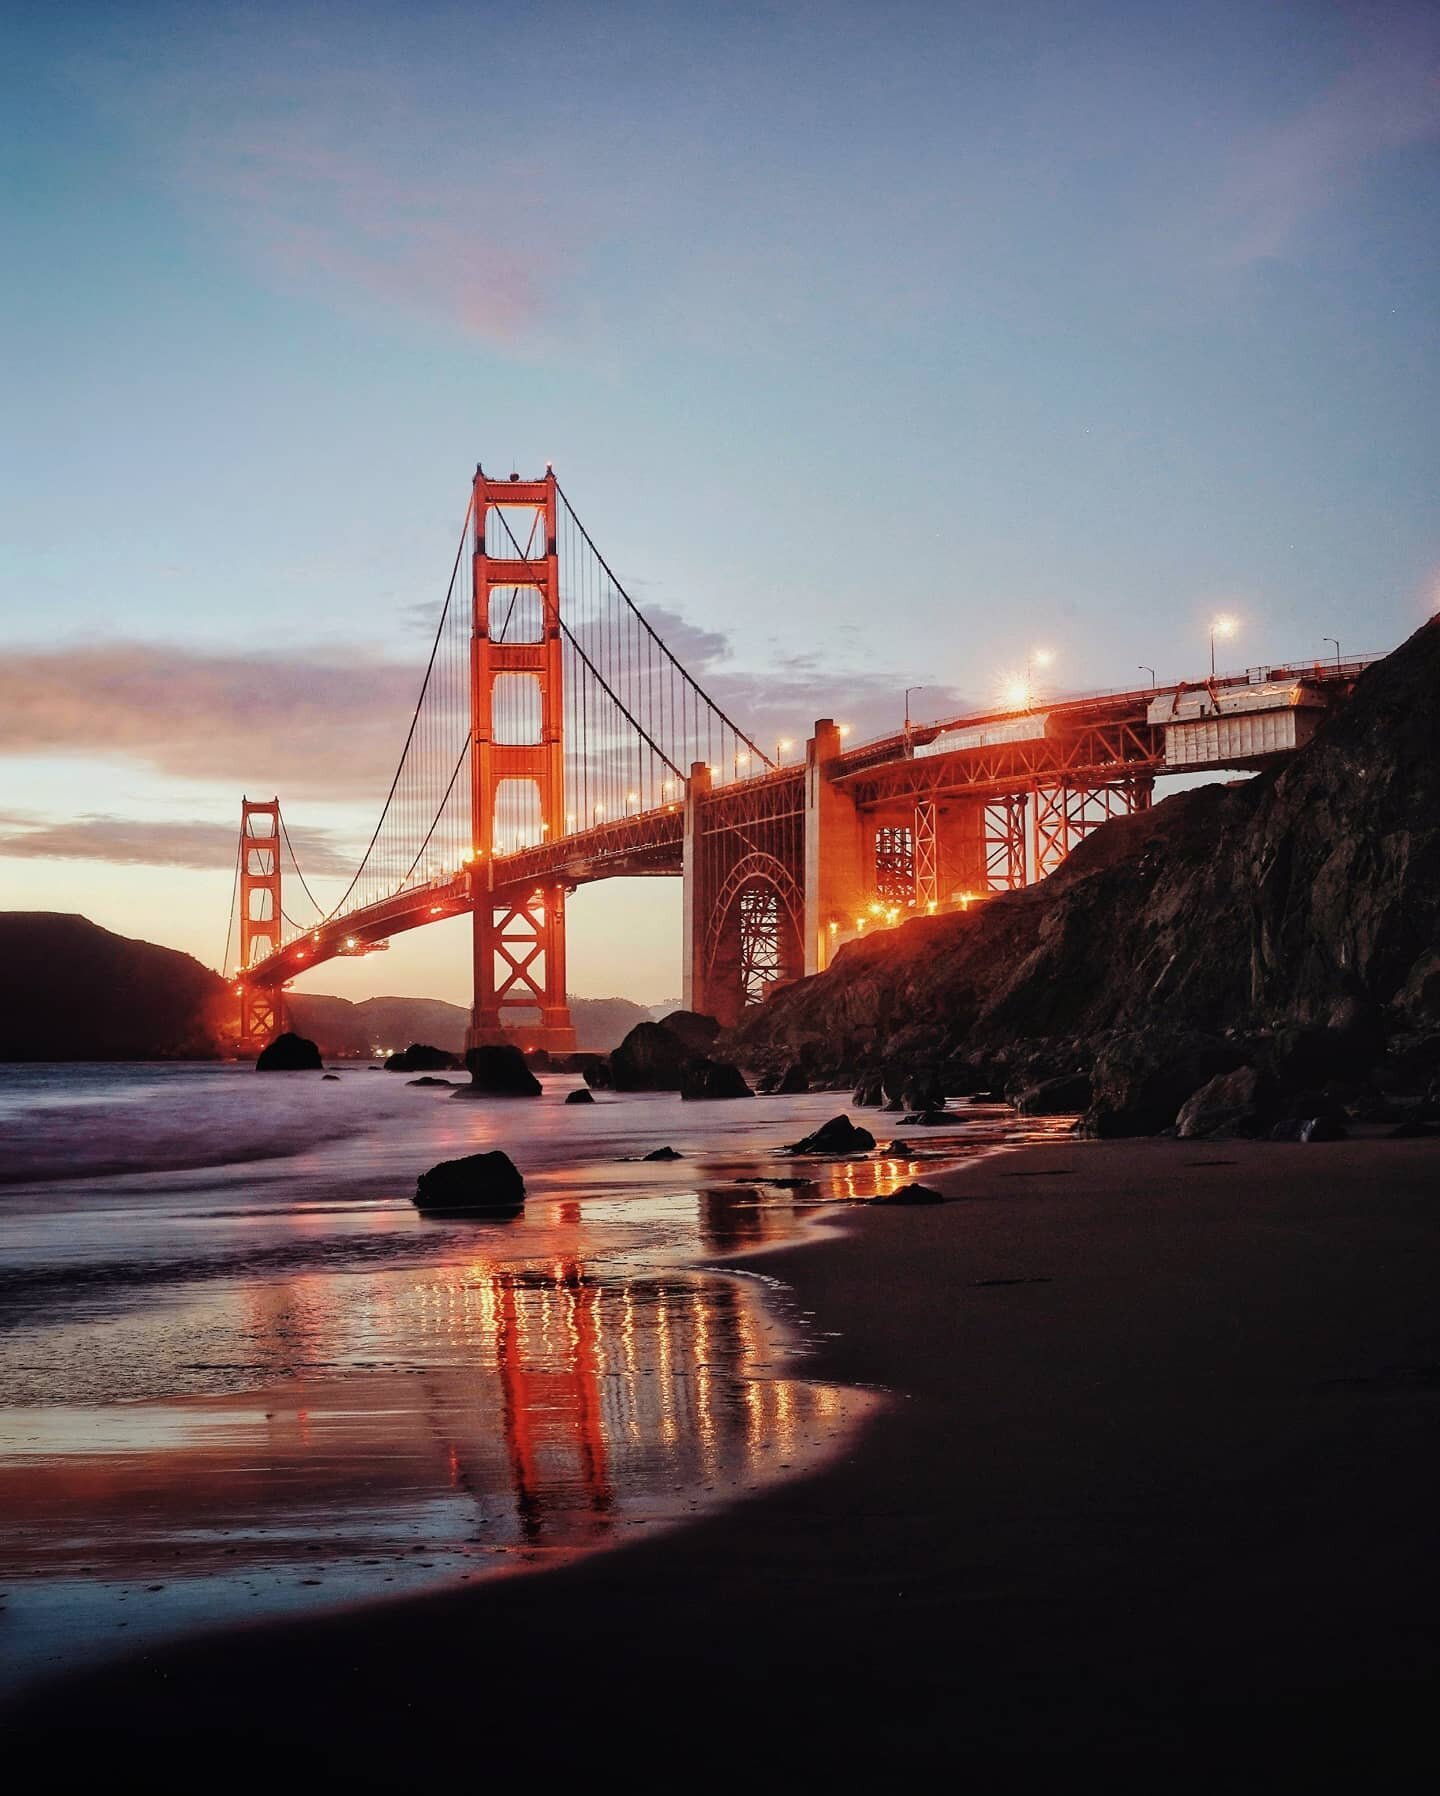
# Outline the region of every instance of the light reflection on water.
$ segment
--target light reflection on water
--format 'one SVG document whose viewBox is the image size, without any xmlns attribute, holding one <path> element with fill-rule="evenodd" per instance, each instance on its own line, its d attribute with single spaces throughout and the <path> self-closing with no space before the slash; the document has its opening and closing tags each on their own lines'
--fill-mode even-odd
<svg viewBox="0 0 1440 1796">
<path fill-rule="evenodd" d="M 924 1173 L 927 1154 L 951 1158 L 990 1144 L 1014 1119 L 975 1112 L 960 1135 L 925 1140 L 920 1155 L 797 1165 L 777 1149 L 844 1105 L 836 1094 L 711 1106 L 659 1094 L 565 1109 L 566 1079 L 526 1106 L 460 1104 L 385 1077 L 349 1077 L 350 1090 L 291 1080 L 276 1088 L 231 1069 L 113 1070 L 83 1080 L 68 1111 L 52 1082 L 34 1110 L 0 1086 L 0 1113 L 31 1177 L 0 1189 L 5 1333 L 0 1342 L 0 1680 L 9 1682 L 173 1631 L 419 1589 L 566 1556 L 629 1538 L 813 1465 L 851 1431 L 873 1399 L 793 1375 L 802 1339 L 773 1282 L 700 1270 L 703 1258 L 790 1240 L 819 1205 L 871 1196 Z M 425 1222 L 407 1201 L 416 1170 L 447 1154 L 519 1140 L 531 1201 L 514 1224 Z M 104 1162 L 123 1105 L 126 1173 L 62 1180 L 53 1142 L 63 1126 L 86 1172 Z M 273 1104 L 286 1138 L 310 1139 L 284 1160 L 246 1158 L 275 1147 Z M 631 1157 L 667 1140 L 687 1156 L 675 1165 L 633 1164 Z M 144 1171 L 148 1117 L 160 1169 Z"/>
</svg>

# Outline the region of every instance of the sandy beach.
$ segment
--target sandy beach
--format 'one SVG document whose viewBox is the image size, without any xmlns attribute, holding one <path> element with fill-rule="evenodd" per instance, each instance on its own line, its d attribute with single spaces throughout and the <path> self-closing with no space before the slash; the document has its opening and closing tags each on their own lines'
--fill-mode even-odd
<svg viewBox="0 0 1440 1796">
<path fill-rule="evenodd" d="M 1432 1719 L 1440 1657 L 1436 1466 L 1440 1466 L 1440 1142 L 1355 1140 L 1321 1147 L 1177 1142 L 1059 1143 L 986 1159 L 944 1177 L 944 1208 L 836 1210 L 801 1245 L 742 1262 L 786 1280 L 825 1341 L 804 1371 L 889 1394 L 854 1446 L 825 1469 L 667 1534 L 553 1571 L 305 1622 L 235 1630 L 46 1686 L 5 1718 L 9 1753 L 40 1752 L 54 1788 L 102 1776 L 107 1788 L 421 1787 L 440 1777 L 620 1775 L 643 1786 L 941 1775 L 1022 1790 L 1103 1774 L 1112 1788 L 1410 1788 L 1436 1773 Z"/>
</svg>

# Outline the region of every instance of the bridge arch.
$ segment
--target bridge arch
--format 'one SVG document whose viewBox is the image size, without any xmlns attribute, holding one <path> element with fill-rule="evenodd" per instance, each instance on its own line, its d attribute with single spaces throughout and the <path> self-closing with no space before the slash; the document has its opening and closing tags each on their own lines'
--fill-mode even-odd
<svg viewBox="0 0 1440 1796">
<path fill-rule="evenodd" d="M 792 871 L 777 856 L 754 849 L 734 864 L 716 894 L 708 916 L 703 961 L 703 994 L 699 1006 L 728 1027 L 738 1022 L 746 1008 L 763 1000 L 773 985 L 801 975 L 804 959 L 804 895 Z"/>
</svg>

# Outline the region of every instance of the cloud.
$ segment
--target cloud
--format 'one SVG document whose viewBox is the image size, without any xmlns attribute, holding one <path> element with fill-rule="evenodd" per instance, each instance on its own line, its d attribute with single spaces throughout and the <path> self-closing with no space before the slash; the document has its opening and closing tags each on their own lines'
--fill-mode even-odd
<svg viewBox="0 0 1440 1796">
<path fill-rule="evenodd" d="M 58 822 L 23 813 L 0 814 L 0 856 L 29 859 L 79 859 L 122 865 L 160 866 L 207 870 L 233 867 L 237 857 L 238 828 L 207 821 L 159 821 L 124 818 L 101 813 Z M 296 830 L 291 832 L 296 852 L 308 874 L 346 876 L 353 868 L 354 856 L 338 851 L 330 831 Z"/>
<path fill-rule="evenodd" d="M 1289 251 L 1311 218 L 1361 180 L 1375 162 L 1391 152 L 1440 138 L 1440 15 L 1427 11 L 1400 14 L 1379 30 L 1365 52 L 1319 98 L 1281 124 L 1245 140 L 1237 148 L 1221 200 L 1227 260 L 1242 264 L 1274 257 Z"/>
<path fill-rule="evenodd" d="M 0 663 L 0 756 L 60 754 L 132 762 L 176 778 L 223 781 L 251 794 L 363 799 L 384 794 L 418 692 L 421 669 L 414 663 L 311 650 L 286 654 L 202 652 L 174 645 L 119 641 L 81 646 L 9 648 Z"/>
</svg>

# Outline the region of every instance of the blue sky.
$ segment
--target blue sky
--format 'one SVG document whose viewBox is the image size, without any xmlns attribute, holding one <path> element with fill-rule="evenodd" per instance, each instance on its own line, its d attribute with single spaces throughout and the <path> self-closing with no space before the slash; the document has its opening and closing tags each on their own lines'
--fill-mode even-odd
<svg viewBox="0 0 1440 1796">
<path fill-rule="evenodd" d="M 650 6 L 602 5 L 14 8 L 4 95 L 6 413 L 0 650 L 0 904 L 66 909 L 218 959 L 240 791 L 278 791 L 320 858 L 364 835 L 409 710 L 475 461 L 532 471 L 551 460 L 610 561 L 756 732 L 798 734 L 826 711 L 876 730 L 898 720 L 905 685 L 930 683 L 915 711 L 991 696 L 997 673 L 1045 641 L 1064 688 L 1126 684 L 1142 662 L 1177 677 L 1203 665 L 1205 620 L 1220 605 L 1243 618 L 1237 662 L 1392 645 L 1439 605 L 1440 13 L 1421 5 L 1127 4 Z M 678 894 L 663 882 L 582 892 L 572 906 L 572 984 L 659 1000 L 678 989 Z M 448 928 L 313 976 L 320 989 L 465 994 L 464 943 Z"/>
</svg>

